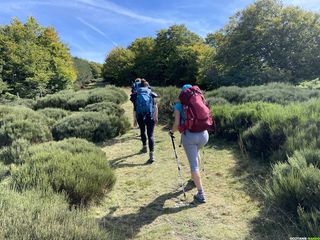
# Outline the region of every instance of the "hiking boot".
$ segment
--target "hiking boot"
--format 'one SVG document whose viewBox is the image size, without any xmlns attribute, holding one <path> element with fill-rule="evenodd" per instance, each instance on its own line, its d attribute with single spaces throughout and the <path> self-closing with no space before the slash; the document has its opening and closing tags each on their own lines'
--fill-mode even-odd
<svg viewBox="0 0 320 240">
<path fill-rule="evenodd" d="M 143 145 L 142 150 L 141 148 L 140 153 L 147 153 L 147 146 L 145 145 Z"/>
<path fill-rule="evenodd" d="M 206 202 L 205 198 L 203 194 L 198 193 L 194 195 L 194 200 L 198 202 L 199 203 L 206 203 Z"/>
<path fill-rule="evenodd" d="M 153 163 L 155 159 L 154 158 L 154 152 L 150 152 L 149 154 L 150 158 L 149 159 L 146 163 L 148 164 L 152 164 Z"/>
</svg>

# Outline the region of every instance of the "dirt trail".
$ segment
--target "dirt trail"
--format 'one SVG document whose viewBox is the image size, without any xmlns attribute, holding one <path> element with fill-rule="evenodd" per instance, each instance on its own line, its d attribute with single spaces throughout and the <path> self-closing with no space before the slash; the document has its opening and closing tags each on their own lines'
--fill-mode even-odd
<svg viewBox="0 0 320 240">
<path fill-rule="evenodd" d="M 114 169 L 117 177 L 116 185 L 100 205 L 91 209 L 93 215 L 97 218 L 102 219 L 104 225 L 110 232 L 113 239 L 226 239 L 278 239 L 274 228 L 263 225 L 267 223 L 261 216 L 259 201 L 254 198 L 254 189 L 250 194 L 252 172 L 252 168 L 248 169 L 248 161 L 242 159 L 236 145 L 216 143 L 211 143 L 206 146 L 201 164 L 203 181 L 208 203 L 200 205 L 193 204 L 193 195 L 196 190 L 188 188 L 187 197 L 185 202 L 179 183 L 177 168 L 169 135 L 163 130 L 163 126 L 157 126 L 155 130 L 155 145 L 156 161 L 151 165 L 145 165 L 148 154 L 138 154 L 141 147 L 138 129 L 132 129 L 126 134 L 107 143 L 103 148 L 111 165 Z M 185 182 L 189 179 L 190 175 L 187 160 L 182 148 L 178 148 L 178 153 Z M 132 106 L 128 101 L 124 106 L 128 118 L 132 119 Z M 179 138 L 177 134 L 177 146 Z"/>
</svg>

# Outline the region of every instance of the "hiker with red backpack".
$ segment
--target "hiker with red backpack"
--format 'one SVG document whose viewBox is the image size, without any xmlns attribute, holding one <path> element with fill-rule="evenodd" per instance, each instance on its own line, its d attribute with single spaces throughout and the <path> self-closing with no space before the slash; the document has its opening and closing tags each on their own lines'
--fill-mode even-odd
<svg viewBox="0 0 320 240">
<path fill-rule="evenodd" d="M 145 133 L 146 129 L 147 131 L 149 150 L 149 158 L 146 164 L 151 164 L 155 161 L 154 152 L 154 140 L 153 135 L 154 127 L 158 122 L 158 108 L 155 99 L 158 95 L 151 91 L 148 83 L 145 79 L 141 79 L 140 87 L 137 89 L 137 93 L 136 98 L 134 103 L 135 107 L 135 111 L 138 125 L 140 129 L 141 139 L 143 145 L 141 153 L 147 153 L 147 138 Z"/>
<path fill-rule="evenodd" d="M 174 132 L 179 131 L 181 134 L 181 140 L 189 162 L 192 179 L 197 188 L 197 192 L 194 196 L 195 200 L 201 203 L 205 203 L 206 201 L 199 169 L 199 149 L 205 146 L 209 139 L 208 129 L 210 129 L 213 124 L 213 119 L 209 108 L 205 100 L 202 92 L 198 86 L 194 86 L 187 84 L 182 87 L 179 97 L 180 102 L 176 103 L 174 107 L 174 112 L 175 120 L 170 133 L 171 137 L 173 137 Z"/>
</svg>

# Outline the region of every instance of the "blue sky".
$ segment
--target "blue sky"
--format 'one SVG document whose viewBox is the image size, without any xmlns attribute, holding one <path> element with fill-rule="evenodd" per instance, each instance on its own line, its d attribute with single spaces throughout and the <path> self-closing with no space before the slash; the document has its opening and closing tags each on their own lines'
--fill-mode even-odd
<svg viewBox="0 0 320 240">
<path fill-rule="evenodd" d="M 204 37 L 210 32 L 214 32 L 222 27 L 228 22 L 228 18 L 234 14 L 239 10 L 249 5 L 254 0 L 159 0 L 0 0 L 0 24 L 9 24 L 14 16 L 23 21 L 29 16 L 35 17 L 40 24 L 46 26 L 52 26 L 57 30 L 62 41 L 67 44 L 73 56 L 75 56 L 102 63 L 110 50 L 116 46 L 123 46 L 125 47 L 137 37 L 151 36 L 155 36 L 157 31 L 173 24 L 184 24 L 191 30 Z M 285 4 L 297 5 L 309 10 L 320 11 L 320 0 L 283 0 Z"/>
</svg>

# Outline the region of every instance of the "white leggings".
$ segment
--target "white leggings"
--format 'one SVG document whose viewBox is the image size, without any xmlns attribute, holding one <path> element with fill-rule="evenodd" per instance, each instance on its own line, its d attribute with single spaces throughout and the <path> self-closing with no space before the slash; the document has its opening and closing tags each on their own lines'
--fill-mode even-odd
<svg viewBox="0 0 320 240">
<path fill-rule="evenodd" d="M 198 152 L 200 148 L 204 147 L 207 143 L 209 139 L 209 135 L 207 131 L 199 132 L 191 132 L 187 130 L 182 135 L 182 144 L 185 150 L 190 166 L 191 172 L 194 172 L 199 170 L 199 165 Z"/>
</svg>

